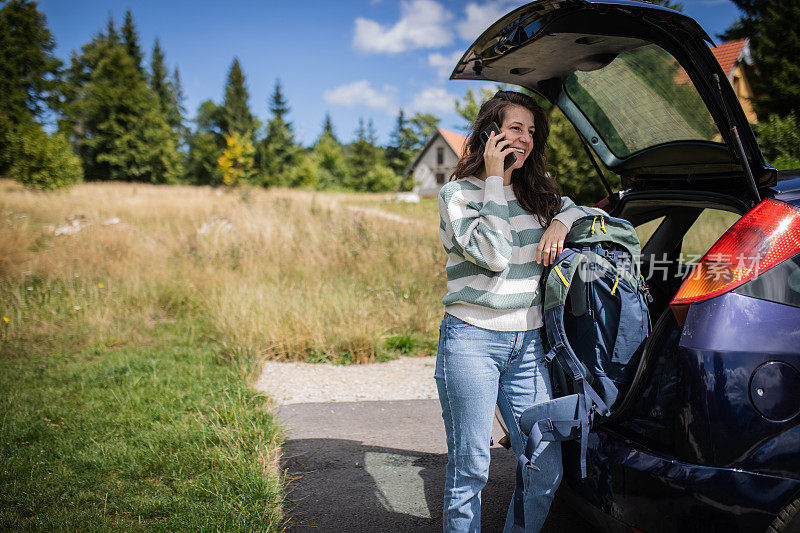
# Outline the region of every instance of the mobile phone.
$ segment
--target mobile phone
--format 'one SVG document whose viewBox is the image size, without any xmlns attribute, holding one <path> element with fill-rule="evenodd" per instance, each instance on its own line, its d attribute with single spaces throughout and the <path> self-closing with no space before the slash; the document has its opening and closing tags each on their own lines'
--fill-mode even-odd
<svg viewBox="0 0 800 533">
<path fill-rule="evenodd" d="M 496 135 L 500 134 L 501 132 L 498 126 L 494 121 L 481 133 L 481 139 L 484 145 L 487 143 L 492 132 Z M 504 170 L 506 170 L 516 162 L 516 157 L 514 153 L 510 153 L 505 157 L 504 162 Z"/>
</svg>

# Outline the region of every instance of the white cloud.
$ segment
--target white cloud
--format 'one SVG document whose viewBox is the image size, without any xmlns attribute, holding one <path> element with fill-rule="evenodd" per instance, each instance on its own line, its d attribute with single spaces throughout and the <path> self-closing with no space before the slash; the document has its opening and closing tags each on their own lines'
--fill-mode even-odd
<svg viewBox="0 0 800 533">
<path fill-rule="evenodd" d="M 496 21 L 502 16 L 508 13 L 513 9 L 524 3 L 518 0 L 510 1 L 506 0 L 492 1 L 482 4 L 472 3 L 468 3 L 465 9 L 466 18 L 456 24 L 459 36 L 466 41 L 472 41 L 478 37 L 488 26 Z"/>
<path fill-rule="evenodd" d="M 373 88 L 368 80 L 359 80 L 348 84 L 342 85 L 324 92 L 323 95 L 325 101 L 331 104 L 349 107 L 365 106 L 374 109 L 386 112 L 391 115 L 395 114 L 398 108 L 395 100 L 395 96 L 397 91 L 396 87 L 389 85 L 384 85 L 380 90 Z"/>
<path fill-rule="evenodd" d="M 449 44 L 453 39 L 452 33 L 447 24 L 453 15 L 440 4 L 432 0 L 413 0 L 401 2 L 401 19 L 391 27 L 360 17 L 355 20 L 355 29 L 352 46 L 359 51 L 375 53 L 397 53 L 416 48 L 434 48 Z"/>
<path fill-rule="evenodd" d="M 440 53 L 433 53 L 428 56 L 428 61 L 429 65 L 437 69 L 437 73 L 440 78 L 447 79 L 452 72 L 456 64 L 463 54 L 463 50 L 458 50 L 448 56 Z"/>
<path fill-rule="evenodd" d="M 413 113 L 419 112 L 436 114 L 441 116 L 455 111 L 455 104 L 456 96 L 447 92 L 444 88 L 436 87 L 430 87 L 423 90 L 415 95 L 412 102 L 409 106 L 409 110 Z"/>
</svg>

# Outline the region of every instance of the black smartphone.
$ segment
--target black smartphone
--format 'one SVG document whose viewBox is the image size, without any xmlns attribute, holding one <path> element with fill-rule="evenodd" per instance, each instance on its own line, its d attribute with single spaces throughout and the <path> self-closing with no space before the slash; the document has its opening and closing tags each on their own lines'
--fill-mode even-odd
<svg viewBox="0 0 800 533">
<path fill-rule="evenodd" d="M 498 126 L 494 121 L 481 133 L 481 139 L 484 145 L 487 143 L 490 136 L 493 131 L 497 135 L 501 133 L 501 132 Z M 516 157 L 514 153 L 510 153 L 505 157 L 504 162 L 504 170 L 506 170 L 516 162 Z"/>
</svg>

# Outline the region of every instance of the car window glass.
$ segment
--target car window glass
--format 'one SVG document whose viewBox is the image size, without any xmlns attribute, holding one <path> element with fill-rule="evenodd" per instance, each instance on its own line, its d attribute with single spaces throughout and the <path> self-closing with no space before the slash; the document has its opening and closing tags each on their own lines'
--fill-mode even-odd
<svg viewBox="0 0 800 533">
<path fill-rule="evenodd" d="M 663 216 L 645 223 L 638 225 L 635 229 L 641 245 L 641 248 L 643 248 L 649 240 L 655 231 L 664 219 Z"/>
<path fill-rule="evenodd" d="M 739 219 L 740 215 L 731 212 L 713 209 L 705 209 L 684 236 L 682 247 L 682 263 L 697 263 L 701 256 L 706 253 L 725 231 Z"/>
<path fill-rule="evenodd" d="M 578 70 L 565 80 L 564 86 L 568 95 L 586 116 L 611 151 L 620 159 L 649 147 L 673 141 L 699 141 L 721 142 L 721 136 L 703 101 L 686 73 L 669 53 L 654 44 L 645 44 L 621 53 L 600 69 L 593 65 L 589 71 Z"/>
</svg>

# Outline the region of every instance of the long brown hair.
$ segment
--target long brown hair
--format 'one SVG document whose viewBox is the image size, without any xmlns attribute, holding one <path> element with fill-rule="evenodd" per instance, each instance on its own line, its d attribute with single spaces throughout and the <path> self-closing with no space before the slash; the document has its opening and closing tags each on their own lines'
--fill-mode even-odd
<svg viewBox="0 0 800 533">
<path fill-rule="evenodd" d="M 544 109 L 530 96 L 523 93 L 508 91 L 498 91 L 492 98 L 483 103 L 472 125 L 465 152 L 457 164 L 450 180 L 479 175 L 484 166 L 484 145 L 480 134 L 493 122 L 502 127 L 505 112 L 510 106 L 517 105 L 529 110 L 533 114 L 535 127 L 532 150 L 522 167 L 512 171 L 511 184 L 515 195 L 521 206 L 527 211 L 536 216 L 543 226 L 548 225 L 560 209 L 560 187 L 547 173 L 546 149 L 549 132 L 549 123 Z"/>
</svg>

